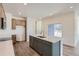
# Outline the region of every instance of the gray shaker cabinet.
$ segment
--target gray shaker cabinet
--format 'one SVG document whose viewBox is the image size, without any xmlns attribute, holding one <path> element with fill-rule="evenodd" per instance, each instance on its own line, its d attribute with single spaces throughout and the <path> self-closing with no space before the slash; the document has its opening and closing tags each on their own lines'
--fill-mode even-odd
<svg viewBox="0 0 79 59">
<path fill-rule="evenodd" d="M 31 48 L 32 48 L 42 56 L 60 56 L 60 41 L 59 41 L 55 43 L 50 42 L 43 40 L 40 38 L 35 37 L 31 36 L 30 37 L 29 43 L 31 44 L 29 44 Z"/>
</svg>

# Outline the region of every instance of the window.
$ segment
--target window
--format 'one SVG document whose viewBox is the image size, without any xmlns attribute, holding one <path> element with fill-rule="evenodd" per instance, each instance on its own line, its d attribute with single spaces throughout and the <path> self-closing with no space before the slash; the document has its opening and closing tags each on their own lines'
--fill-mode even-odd
<svg viewBox="0 0 79 59">
<path fill-rule="evenodd" d="M 43 30 L 42 25 L 43 27 L 42 22 L 43 21 L 40 20 L 36 21 L 36 32 L 35 30 L 36 34 L 38 34 L 42 35 L 43 31 L 41 30 Z"/>
<path fill-rule="evenodd" d="M 62 37 L 62 24 L 49 24 L 48 27 L 48 36 L 51 37 Z"/>
</svg>

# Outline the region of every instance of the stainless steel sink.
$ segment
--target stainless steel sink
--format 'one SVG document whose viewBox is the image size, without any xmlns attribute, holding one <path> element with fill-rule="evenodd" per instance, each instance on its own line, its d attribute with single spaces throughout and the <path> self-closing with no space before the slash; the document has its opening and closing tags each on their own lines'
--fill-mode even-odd
<svg viewBox="0 0 79 59">
<path fill-rule="evenodd" d="M 12 39 L 10 38 L 0 38 L 0 41 L 6 41 Z"/>
<path fill-rule="evenodd" d="M 41 38 L 45 38 L 47 37 L 41 36 L 36 36 Z"/>
</svg>

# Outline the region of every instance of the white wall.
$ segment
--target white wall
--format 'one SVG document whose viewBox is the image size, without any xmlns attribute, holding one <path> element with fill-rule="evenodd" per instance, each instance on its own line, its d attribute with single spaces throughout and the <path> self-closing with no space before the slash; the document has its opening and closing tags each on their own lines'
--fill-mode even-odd
<svg viewBox="0 0 79 59">
<path fill-rule="evenodd" d="M 74 13 L 75 19 L 75 34 L 74 32 L 75 38 L 75 45 L 76 47 L 78 42 L 79 44 L 79 11 L 78 13 L 79 10 L 77 8 Z"/>
<path fill-rule="evenodd" d="M 6 19 L 7 17 L 6 22 L 6 29 L 2 30 L 0 28 L 0 38 L 11 37 L 11 23 L 12 15 L 10 13 L 6 13 Z"/>
<path fill-rule="evenodd" d="M 27 38 L 29 42 L 29 35 L 35 35 L 35 22 L 37 19 L 31 17 L 27 17 Z"/>
<path fill-rule="evenodd" d="M 46 37 L 48 33 L 48 27 L 47 29 L 48 24 L 60 23 L 63 24 L 63 43 L 67 45 L 74 46 L 75 45 L 74 32 L 74 12 L 72 12 L 74 11 L 62 14 L 54 15 L 56 16 L 47 17 L 42 21 L 44 21 L 44 25 L 45 29 L 44 27 L 45 33 L 44 31 Z"/>
</svg>

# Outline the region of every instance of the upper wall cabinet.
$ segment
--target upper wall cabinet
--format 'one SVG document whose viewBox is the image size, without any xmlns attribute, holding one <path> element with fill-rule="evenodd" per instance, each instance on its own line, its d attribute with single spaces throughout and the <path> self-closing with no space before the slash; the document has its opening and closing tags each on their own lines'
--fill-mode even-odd
<svg viewBox="0 0 79 59">
<path fill-rule="evenodd" d="M 17 25 L 18 26 L 24 26 L 25 27 L 26 26 L 26 22 L 25 18 L 21 19 L 12 18 L 12 29 L 14 29 L 15 31 Z"/>
<path fill-rule="evenodd" d="M 25 26 L 25 24 L 26 20 L 16 20 L 16 25 L 19 26 Z"/>
<path fill-rule="evenodd" d="M 2 4 L 0 2 L 0 29 L 5 29 L 6 27 L 6 17 L 4 9 Z"/>
</svg>

